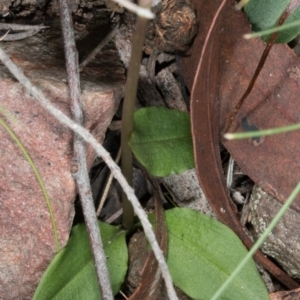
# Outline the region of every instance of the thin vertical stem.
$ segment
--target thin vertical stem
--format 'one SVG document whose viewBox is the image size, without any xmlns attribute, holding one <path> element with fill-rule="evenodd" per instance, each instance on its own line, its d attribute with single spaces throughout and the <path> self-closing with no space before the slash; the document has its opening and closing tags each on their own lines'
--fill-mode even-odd
<svg viewBox="0 0 300 300">
<path fill-rule="evenodd" d="M 128 183 L 132 186 L 132 174 L 133 170 L 132 165 L 132 153 L 128 144 L 133 128 L 133 118 L 135 107 L 138 83 L 140 66 L 142 57 L 143 47 L 148 21 L 145 17 L 137 16 L 137 20 L 135 26 L 135 32 L 133 36 L 132 47 L 132 51 L 128 69 L 127 78 L 125 89 L 125 93 L 122 116 L 121 141 L 121 161 L 122 171 Z M 123 226 L 128 229 L 133 226 L 134 215 L 132 205 L 128 200 L 126 195 L 123 193 L 122 199 L 123 203 Z M 141 0 L 139 4 L 143 8 L 151 8 L 152 0 Z"/>
</svg>

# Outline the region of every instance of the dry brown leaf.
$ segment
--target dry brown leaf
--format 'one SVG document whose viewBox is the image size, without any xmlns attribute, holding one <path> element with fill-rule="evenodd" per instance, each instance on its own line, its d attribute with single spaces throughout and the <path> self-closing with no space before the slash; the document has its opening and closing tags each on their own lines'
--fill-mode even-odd
<svg viewBox="0 0 300 300">
<path fill-rule="evenodd" d="M 234 131 L 246 131 L 252 129 L 264 129 L 282 126 L 300 122 L 299 107 L 300 75 L 300 59 L 286 44 L 280 44 L 273 47 L 264 67 L 256 82 L 253 90 L 246 100 L 233 123 Z M 300 154 L 297 147 L 300 136 L 300 131 L 251 140 L 224 141 L 225 146 L 242 169 L 248 175 L 265 190 L 282 202 L 284 202 L 298 182 L 300 177 L 300 160 L 296 157 Z M 251 32 L 251 28 L 245 15 L 241 12 L 233 12 L 223 18 L 220 37 L 221 49 L 219 61 L 220 67 L 220 73 L 218 81 L 219 89 L 220 117 L 219 121 L 220 133 L 224 131 L 229 121 L 229 117 L 239 99 L 246 89 L 254 72 L 266 44 L 259 39 L 247 40 L 243 39 L 243 34 Z M 198 35 L 193 46 L 189 51 L 182 67 L 187 85 L 191 88 L 196 71 L 195 57 L 199 56 L 199 48 L 204 38 Z M 293 207 L 300 212 L 300 195 Z M 201 10 L 206 11 L 205 5 L 201 5 Z M 206 22 L 201 20 L 200 28 Z M 207 18 L 207 14 L 203 12 L 204 18 Z"/>
<path fill-rule="evenodd" d="M 219 19 L 212 21 L 221 2 L 194 1 L 199 16 L 201 10 L 200 27 L 202 31 L 197 37 L 186 61 L 188 61 L 183 68 L 186 75 L 187 84 L 191 87 L 192 80 L 194 80 L 191 96 L 191 115 L 195 157 L 198 176 L 204 192 L 219 218 L 237 233 L 247 247 L 251 247 L 252 243 L 246 235 L 235 214 L 234 209 L 228 196 L 223 176 L 218 146 L 220 133 L 227 123 L 232 110 L 249 83 L 251 76 L 243 77 L 245 70 L 251 69 L 253 74 L 256 66 L 252 59 L 257 48 L 257 41 L 254 41 L 253 47 L 246 46 L 236 54 L 240 47 L 240 41 L 243 33 L 249 31 L 249 26 L 243 13 L 234 11 L 234 1 L 227 1 L 221 24 Z M 294 288 L 299 285 L 269 260 L 265 258 L 261 252 L 257 252 L 255 256 L 270 272 L 286 285 Z M 243 85 L 244 87 L 239 94 L 235 91 Z M 219 99 L 221 109 L 219 118 L 218 103 Z M 244 152 L 245 145 L 239 151 Z M 258 55 L 258 62 L 262 51 Z M 214 21 L 216 26 L 211 26 Z M 239 162 L 233 153 L 234 158 Z M 248 159 L 249 167 L 251 165 Z M 232 85 L 232 77 L 234 82 Z M 219 86 L 219 94 L 217 89 Z M 234 64 L 237 64 L 237 69 Z"/>
<path fill-rule="evenodd" d="M 270 300 L 298 300 L 300 297 L 300 288 L 297 289 L 289 291 L 284 291 L 273 293 L 269 295 Z"/>
<path fill-rule="evenodd" d="M 273 45 L 273 47 L 263 69 L 256 82 L 253 90 L 238 113 L 233 125 L 236 131 L 244 131 L 256 129 L 265 129 L 292 124 L 300 121 L 299 106 L 300 60 L 286 44 Z M 265 137 L 259 139 L 224 142 L 224 144 L 243 171 L 266 191 L 276 197 L 279 201 L 284 202 L 298 182 L 300 177 L 300 165 L 298 144 L 300 139 L 300 130 L 289 133 Z M 220 90 L 219 94 L 220 100 L 220 127 L 222 131 L 227 124 L 229 116 L 235 104 L 246 89 L 266 44 L 259 39 L 247 41 L 242 38 L 243 33 L 251 31 L 246 19 L 241 13 L 237 13 L 239 26 L 235 26 L 225 17 L 223 25 L 227 32 L 226 36 L 236 36 L 236 39 L 222 38 L 223 45 L 220 60 Z M 300 196 L 294 204 L 294 208 L 300 212 Z"/>
</svg>

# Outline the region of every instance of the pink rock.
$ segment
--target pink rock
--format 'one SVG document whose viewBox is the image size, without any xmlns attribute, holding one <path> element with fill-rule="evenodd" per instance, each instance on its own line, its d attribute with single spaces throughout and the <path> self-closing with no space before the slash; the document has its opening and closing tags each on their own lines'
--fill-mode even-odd
<svg viewBox="0 0 300 300">
<path fill-rule="evenodd" d="M 42 191 L 30 166 L 19 148 L 2 126 L 0 126 L 0 299 L 31 299 L 42 274 L 55 254 L 55 242 L 49 212 Z M 9 120 L 2 116 L 24 145 L 34 162 L 43 180 L 50 198 L 54 213 L 58 231 L 60 247 L 64 247 L 68 239 L 74 213 L 73 203 L 76 195 L 75 185 L 70 172 L 70 164 L 72 157 L 72 133 L 39 105 L 28 93 L 10 74 L 4 66 L 0 64 L 0 107 L 11 113 L 14 119 Z M 13 61 L 24 70 L 25 75 L 48 97 L 55 106 L 70 116 L 69 104 L 62 42 L 60 37 L 51 39 L 51 32 L 46 32 L 19 42 L 1 43 L 1 47 L 8 53 Z M 103 52 L 96 63 L 86 69 L 81 76 L 81 86 L 84 105 L 85 126 L 92 132 L 97 139 L 101 142 L 123 95 L 124 81 L 124 70 L 114 50 L 112 49 Z M 96 155 L 89 147 L 87 160 L 89 167 Z"/>
</svg>

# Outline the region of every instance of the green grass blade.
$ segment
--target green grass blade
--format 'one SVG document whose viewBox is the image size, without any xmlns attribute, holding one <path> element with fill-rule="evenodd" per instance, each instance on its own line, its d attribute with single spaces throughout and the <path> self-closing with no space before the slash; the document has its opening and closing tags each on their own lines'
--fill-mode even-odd
<svg viewBox="0 0 300 300">
<path fill-rule="evenodd" d="M 269 41 L 271 34 L 266 34 L 265 30 L 271 29 L 274 33 L 274 31 L 278 32 L 278 36 L 276 39 L 276 43 L 287 43 L 294 39 L 300 32 L 300 28 L 299 24 L 294 21 L 299 21 L 300 15 L 300 7 L 298 6 L 288 7 L 291 6 L 291 0 L 251 0 L 245 5 L 244 10 L 247 16 L 249 21 L 252 25 L 253 31 L 259 32 L 264 31 L 263 34 L 259 34 L 265 42 Z M 289 10 L 288 15 L 284 23 L 285 25 L 293 23 L 293 25 L 286 26 L 278 28 L 278 22 L 282 15 L 287 9 Z"/>
<path fill-rule="evenodd" d="M 50 200 L 42 179 L 30 156 L 25 148 L 19 139 L 16 135 L 9 127 L 5 122 L 4 120 L 0 118 L 0 123 L 5 129 L 12 138 L 17 144 L 23 153 L 25 157 L 30 165 L 35 175 L 42 190 L 50 215 L 53 230 L 54 234 L 54 238 L 56 247 L 56 251 L 58 252 L 60 251 L 60 247 L 59 242 L 57 229 L 55 219 L 52 208 Z"/>
<path fill-rule="evenodd" d="M 251 138 L 264 136 L 277 134 L 284 133 L 291 131 L 299 130 L 300 128 L 300 123 L 295 124 L 286 126 L 269 129 L 263 130 L 253 131 L 238 133 L 228 133 L 224 134 L 224 138 L 228 139 L 229 140 L 242 139 L 247 138 Z"/>
<path fill-rule="evenodd" d="M 231 282 L 238 274 L 247 263 L 252 257 L 253 255 L 258 249 L 267 237 L 277 224 L 283 215 L 290 206 L 300 192 L 300 182 L 299 182 L 295 189 L 294 189 L 289 197 L 285 203 L 276 215 L 265 231 L 260 237 L 250 250 L 248 253 L 235 270 L 228 278 L 220 288 L 214 295 L 211 299 L 211 300 L 215 300 L 219 298 L 223 292 L 228 286 Z"/>
<path fill-rule="evenodd" d="M 260 37 L 272 34 L 275 32 L 280 31 L 287 29 L 289 29 L 300 25 L 300 21 L 298 20 L 296 21 L 294 21 L 287 24 L 284 24 L 280 26 L 278 26 L 265 30 L 253 33 L 246 34 L 245 33 L 243 37 L 246 39 L 252 39 L 250 38 Z"/>
</svg>

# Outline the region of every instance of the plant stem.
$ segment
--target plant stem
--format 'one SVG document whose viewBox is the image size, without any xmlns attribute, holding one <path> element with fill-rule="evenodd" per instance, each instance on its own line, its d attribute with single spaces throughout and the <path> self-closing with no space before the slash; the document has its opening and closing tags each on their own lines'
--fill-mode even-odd
<svg viewBox="0 0 300 300">
<path fill-rule="evenodd" d="M 76 183 L 89 237 L 90 244 L 94 259 L 96 272 L 101 293 L 103 300 L 114 300 L 106 260 L 106 256 L 104 252 L 103 245 L 101 238 L 100 231 L 93 201 L 86 162 L 86 148 L 85 141 L 75 132 L 73 143 L 73 151 L 74 151 L 71 168 L 73 177 Z M 82 125 L 83 123 L 83 116 L 81 95 L 79 74 L 78 57 L 76 48 L 72 18 L 67 0 L 59 0 L 60 16 L 62 27 L 64 42 L 66 64 L 70 102 L 70 106 L 73 119 L 77 124 Z"/>
<path fill-rule="evenodd" d="M 132 152 L 128 144 L 133 127 L 133 120 L 139 76 L 140 64 L 142 58 L 143 46 L 148 23 L 148 19 L 140 16 L 137 16 L 135 27 L 135 32 L 133 36 L 132 47 L 132 51 L 127 74 L 127 78 L 125 88 L 125 94 L 122 115 L 121 142 L 121 163 L 122 171 L 128 183 L 132 186 L 132 174 L 133 170 L 132 163 Z M 122 197 L 123 205 L 123 225 L 126 229 L 130 229 L 133 225 L 134 217 L 133 209 L 131 204 L 128 200 L 126 195 L 123 193 Z M 140 0 L 139 5 L 143 8 L 151 8 L 152 0 Z"/>
</svg>

